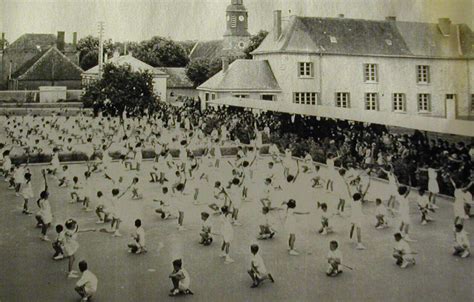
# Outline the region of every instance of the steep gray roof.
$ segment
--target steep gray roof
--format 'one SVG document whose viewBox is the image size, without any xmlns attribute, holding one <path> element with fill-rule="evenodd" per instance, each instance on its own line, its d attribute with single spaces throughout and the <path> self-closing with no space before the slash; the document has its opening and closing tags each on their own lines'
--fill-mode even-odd
<svg viewBox="0 0 474 302">
<path fill-rule="evenodd" d="M 168 76 L 165 72 L 159 69 L 155 68 L 144 62 L 136 58 L 129 54 L 111 58 L 106 62 L 103 63 L 109 63 L 120 66 L 125 65 L 130 65 L 133 72 L 134 71 L 148 71 L 154 75 L 163 76 Z M 97 65 L 84 72 L 85 75 L 94 75 L 99 73 L 99 65 Z"/>
<path fill-rule="evenodd" d="M 197 89 L 203 90 L 222 91 L 279 91 L 281 90 L 269 64 L 267 60 L 248 60 L 238 59 L 228 66 L 228 70 L 225 72 L 222 70 L 202 84 Z"/>
<path fill-rule="evenodd" d="M 211 41 L 203 41 L 197 42 L 191 51 L 190 55 L 189 56 L 191 60 L 199 58 L 205 58 L 212 59 L 218 57 L 219 57 L 222 52 L 223 48 L 223 40 L 213 40 Z"/>
<path fill-rule="evenodd" d="M 282 34 L 278 40 L 274 39 L 273 33 L 270 33 L 262 43 L 252 54 L 271 52 L 295 52 L 352 55 L 373 55 L 401 57 L 402 56 L 459 58 L 466 57 L 474 57 L 474 52 L 472 47 L 473 33 L 466 25 L 450 25 L 450 36 L 443 36 L 437 24 L 431 23 L 388 21 L 379 21 L 358 19 L 306 17 L 292 16 L 287 26 L 283 29 Z"/>
<path fill-rule="evenodd" d="M 190 80 L 186 74 L 186 68 L 182 67 L 168 67 L 164 68 L 159 68 L 159 69 L 167 74 L 168 74 L 169 78 L 167 80 L 167 87 L 170 88 L 193 88 L 194 86 L 193 82 Z"/>
<path fill-rule="evenodd" d="M 245 56 L 244 51 L 237 49 L 224 49 L 223 44 L 224 40 L 213 40 L 209 41 L 203 41 L 197 42 L 191 51 L 189 55 L 190 60 L 198 59 L 203 58 L 211 60 L 216 58 L 229 57 L 241 57 Z"/>
<path fill-rule="evenodd" d="M 22 51 L 31 50 L 37 50 L 42 51 L 56 44 L 56 36 L 52 34 L 46 34 L 28 33 L 22 35 L 7 47 L 7 51 L 13 51 L 24 50 Z"/>
<path fill-rule="evenodd" d="M 38 81 L 43 80 L 80 80 L 83 70 L 63 54 L 55 47 L 52 47 L 47 50 L 42 52 L 27 62 L 11 76 L 20 80 Z"/>
</svg>

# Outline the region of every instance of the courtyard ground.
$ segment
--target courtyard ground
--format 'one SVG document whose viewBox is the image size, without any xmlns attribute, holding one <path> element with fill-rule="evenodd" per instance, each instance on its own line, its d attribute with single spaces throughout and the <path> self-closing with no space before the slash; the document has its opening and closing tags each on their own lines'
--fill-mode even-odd
<svg viewBox="0 0 474 302">
<path fill-rule="evenodd" d="M 363 227 L 363 240 L 368 250 L 356 251 L 354 241 L 349 240 L 349 217 L 332 219 L 336 233 L 323 237 L 317 233 L 320 223 L 315 201 L 327 201 L 333 206 L 335 201 L 322 190 L 314 191 L 303 185 L 296 199 L 301 210 L 309 210 L 312 214 L 298 217 L 299 227 L 296 244 L 301 256 L 289 256 L 287 250 L 288 238 L 283 227 L 283 212 L 273 212 L 278 232 L 274 240 L 258 241 L 267 267 L 277 281 L 273 284 L 266 282 L 257 289 L 250 289 L 251 281 L 246 272 L 249 266 L 249 246 L 256 241 L 258 215 L 260 204 L 255 197 L 252 202 L 244 202 L 240 215 L 243 226 L 234 227 L 235 237 L 230 250 L 235 263 L 226 265 L 219 256 L 221 240 L 217 235 L 212 246 L 204 247 L 198 244 L 200 225 L 200 212 L 208 209 L 205 205 L 195 206 L 190 201 L 186 208 L 185 225 L 188 231 L 178 232 L 176 220 L 161 220 L 154 211 L 156 204 L 151 201 L 159 192 L 158 186 L 148 182 L 148 172 L 151 168 L 151 161 L 145 161 L 140 175 L 144 198 L 138 201 L 131 200 L 128 193 L 123 199 L 123 206 L 126 210 L 122 230 L 123 237 L 118 238 L 99 232 L 80 233 L 78 240 L 80 244 L 76 259 L 76 268 L 79 260 L 86 259 L 99 280 L 98 292 L 93 301 L 170 301 L 174 300 L 213 301 L 474 301 L 474 258 L 460 259 L 451 255 L 453 240 L 452 222 L 453 218 L 452 200 L 444 198 L 438 200 L 440 208 L 434 216 L 436 221 L 426 226 L 420 225 L 419 214 L 413 201 L 411 208 L 413 224 L 411 235 L 417 242 L 411 243 L 412 249 L 418 252 L 416 266 L 403 270 L 396 266 L 392 257 L 393 235 L 396 231 L 397 219 L 392 219 L 390 228 L 382 230 L 374 229 L 374 203 L 365 204 L 363 210 L 366 218 Z M 73 288 L 77 279 L 66 279 L 67 260 L 53 261 L 51 244 L 40 240 L 33 216 L 27 217 L 21 214 L 22 200 L 1 180 L 0 188 L 0 301 L 77 301 L 78 297 Z M 55 216 L 53 224 L 62 223 L 69 218 L 76 218 L 81 228 L 98 228 L 94 212 L 86 213 L 76 204 L 69 204 L 68 189 L 58 188 L 53 178 L 49 176 L 52 209 Z M 182 256 L 185 267 L 191 276 L 191 288 L 196 295 L 176 298 L 167 297 L 171 284 L 168 275 L 172 271 L 171 260 Z M 345 263 L 355 268 L 335 278 L 325 277 L 326 257 L 330 240 L 339 240 Z M 148 253 L 144 255 L 129 255 L 126 247 L 135 218 L 141 218 L 146 231 Z M 41 190 L 41 166 L 32 166 L 36 194 Z M 371 189 L 374 196 L 383 196 L 385 183 L 373 180 Z M 104 182 L 101 172 L 93 175 L 93 183 L 99 186 Z M 216 179 L 230 173 L 230 166 L 223 164 L 223 172 L 214 174 Z M 84 171 L 85 164 L 70 165 L 73 171 Z M 473 234 L 473 221 L 466 221 L 466 230 Z M 252 186 L 250 194 L 262 185 L 260 181 Z M 199 200 L 209 201 L 209 193 L 205 193 Z M 50 238 L 54 238 L 55 232 L 53 227 L 49 231 Z M 266 163 L 260 162 L 257 170 L 262 170 Z M 36 212 L 37 208 L 34 201 L 29 206 Z M 217 217 L 211 216 L 217 229 Z"/>
</svg>

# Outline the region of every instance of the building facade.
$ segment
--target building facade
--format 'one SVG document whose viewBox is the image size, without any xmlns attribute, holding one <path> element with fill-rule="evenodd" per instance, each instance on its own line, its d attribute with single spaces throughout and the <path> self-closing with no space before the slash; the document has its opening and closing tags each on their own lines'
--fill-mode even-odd
<svg viewBox="0 0 474 302">
<path fill-rule="evenodd" d="M 355 120 L 442 132 L 471 135 L 474 116 L 474 35 L 466 24 L 452 24 L 449 19 L 443 18 L 437 24 L 397 21 L 392 17 L 382 21 L 361 20 L 340 18 L 318 18 L 293 16 L 285 27 L 281 26 L 281 14 L 278 10 L 274 15 L 274 29 L 253 53 L 254 61 L 267 61 L 281 90 L 277 95 L 276 104 L 254 100 L 245 100 L 246 106 L 264 109 L 274 108 L 281 111 Z M 235 98 L 223 98 L 211 102 L 240 106 L 244 104 Z M 212 87 L 206 82 L 199 89 L 205 88 L 212 92 Z"/>
<path fill-rule="evenodd" d="M 158 96 L 163 100 L 167 100 L 167 79 L 169 76 L 163 71 L 157 68 L 155 68 L 144 62 L 143 62 L 136 58 L 135 59 L 131 53 L 124 55 L 120 56 L 117 51 L 113 57 L 105 62 L 107 64 L 112 64 L 120 66 L 126 65 L 130 66 L 132 71 L 149 71 L 153 76 L 153 87 L 154 93 Z M 99 66 L 97 65 L 86 71 L 82 73 L 82 87 L 85 87 L 91 83 L 99 79 Z"/>
<path fill-rule="evenodd" d="M 11 78 L 8 82 L 8 90 L 37 90 L 43 86 L 60 86 L 66 89 L 81 89 L 81 74 L 84 71 L 55 46 L 54 46 L 40 53 L 27 62 L 19 69 L 12 74 Z"/>
<path fill-rule="evenodd" d="M 194 98 L 198 96 L 198 93 L 194 86 L 193 82 L 190 80 L 186 74 L 186 68 L 180 67 L 164 67 L 160 68 L 158 67 L 159 70 L 165 72 L 168 76 L 166 84 L 167 88 L 167 96 L 166 100 L 172 103 L 176 101 L 180 101 L 189 98 Z"/>
<path fill-rule="evenodd" d="M 3 50 L 3 54 L 1 58 L 0 71 L 0 89 L 6 89 L 11 87 L 11 81 L 16 80 L 15 76 L 21 75 L 20 70 L 24 70 L 32 64 L 32 60 L 39 59 L 41 55 L 51 48 L 54 47 L 62 53 L 71 62 L 79 66 L 79 58 L 77 50 L 77 34 L 75 31 L 72 35 L 72 43 L 66 43 L 65 39 L 66 33 L 62 31 L 58 31 L 57 36 L 53 34 L 48 34 L 28 33 L 21 36 L 9 45 Z M 46 83 L 50 79 L 44 79 Z"/>
</svg>

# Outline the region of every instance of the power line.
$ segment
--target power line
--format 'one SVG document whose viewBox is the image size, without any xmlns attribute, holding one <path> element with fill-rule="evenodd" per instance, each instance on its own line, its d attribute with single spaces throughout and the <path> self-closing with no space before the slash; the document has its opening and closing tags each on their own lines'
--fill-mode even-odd
<svg viewBox="0 0 474 302">
<path fill-rule="evenodd" d="M 104 21 L 100 21 L 98 22 L 99 42 L 99 56 L 98 60 L 99 64 L 99 80 L 102 76 L 103 68 L 103 55 L 104 51 L 103 46 L 103 37 L 105 29 L 105 23 Z"/>
</svg>

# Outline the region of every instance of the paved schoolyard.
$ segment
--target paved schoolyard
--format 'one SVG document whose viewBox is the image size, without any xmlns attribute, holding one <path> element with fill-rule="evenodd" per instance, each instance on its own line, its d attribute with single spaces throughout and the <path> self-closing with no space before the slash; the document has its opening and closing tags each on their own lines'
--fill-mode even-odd
<svg viewBox="0 0 474 302">
<path fill-rule="evenodd" d="M 411 244 L 413 250 L 418 252 L 416 266 L 403 270 L 396 266 L 391 257 L 396 220 L 391 221 L 392 227 L 384 230 L 374 230 L 374 206 L 372 202 L 363 208 L 366 219 L 363 228 L 363 240 L 368 250 L 358 251 L 348 237 L 349 219 L 336 217 L 331 220 L 337 232 L 326 237 L 316 234 L 320 223 L 315 201 L 335 202 L 325 192 L 310 190 L 303 184 L 297 198 L 298 208 L 310 210 L 310 215 L 298 217 L 299 230 L 296 245 L 302 255 L 294 257 L 287 254 L 287 236 L 282 226 L 283 217 L 274 212 L 278 233 L 272 241 L 258 241 L 267 269 L 275 276 L 276 284 L 265 283 L 258 289 L 250 289 L 251 282 L 246 272 L 249 266 L 249 244 L 256 242 L 258 201 L 244 202 L 240 215 L 243 226 L 234 227 L 235 237 L 231 247 L 231 254 L 236 263 L 226 265 L 219 256 L 221 239 L 216 236 L 213 244 L 207 248 L 198 244 L 198 234 L 200 227 L 200 213 L 206 206 L 187 205 L 185 223 L 187 231 L 181 232 L 176 231 L 176 220 L 163 221 L 155 214 L 152 199 L 160 191 L 156 184 L 147 183 L 151 162 L 144 162 L 140 181 L 145 195 L 143 200 L 132 201 L 129 194 L 122 199 L 127 212 L 122 228 L 123 237 L 115 238 L 100 232 L 80 233 L 78 239 L 80 245 L 76 260 L 87 259 L 90 268 L 99 278 L 98 292 L 94 301 L 165 301 L 178 300 L 201 301 L 467 301 L 474 301 L 474 258 L 461 259 L 450 256 L 453 242 L 452 221 L 452 201 L 439 199 L 440 208 L 434 216 L 436 221 L 426 226 L 420 225 L 418 211 L 413 203 L 411 209 L 413 223 L 411 237 L 419 241 Z M 5 182 L 0 181 L 0 301 L 77 301 L 78 297 L 73 289 L 76 279 L 66 279 L 67 260 L 53 261 L 51 244 L 40 241 L 33 217 L 26 217 L 21 214 L 22 199 L 9 190 Z M 58 187 L 50 176 L 51 205 L 55 216 L 53 224 L 60 223 L 71 217 L 77 219 L 81 228 L 97 228 L 95 215 L 81 210 L 79 205 L 68 204 L 68 189 Z M 167 297 L 171 284 L 167 276 L 172 269 L 171 262 L 176 256 L 183 257 L 184 265 L 191 276 L 191 287 L 196 295 L 176 298 Z M 337 278 L 329 278 L 324 274 L 329 240 L 338 240 L 347 265 L 354 266 L 354 271 L 346 271 Z M 139 256 L 128 254 L 126 246 L 135 218 L 142 218 L 147 237 L 148 254 Z M 41 186 L 40 165 L 32 168 L 37 194 Z M 384 184 L 374 181 L 371 186 L 375 196 L 382 195 Z M 223 172 L 214 173 L 215 179 L 229 174 L 229 165 L 223 164 Z M 100 173 L 93 175 L 94 183 L 99 186 L 104 183 Z M 84 171 L 85 167 L 79 164 L 70 166 L 75 171 Z M 466 222 L 468 232 L 473 233 L 473 222 Z M 53 239 L 55 231 L 51 228 L 48 235 Z M 259 182 L 254 184 L 250 193 L 260 186 Z M 34 200 L 29 207 L 36 211 Z M 259 162 L 259 171 L 266 165 Z M 261 179 L 256 173 L 255 180 Z"/>
</svg>

